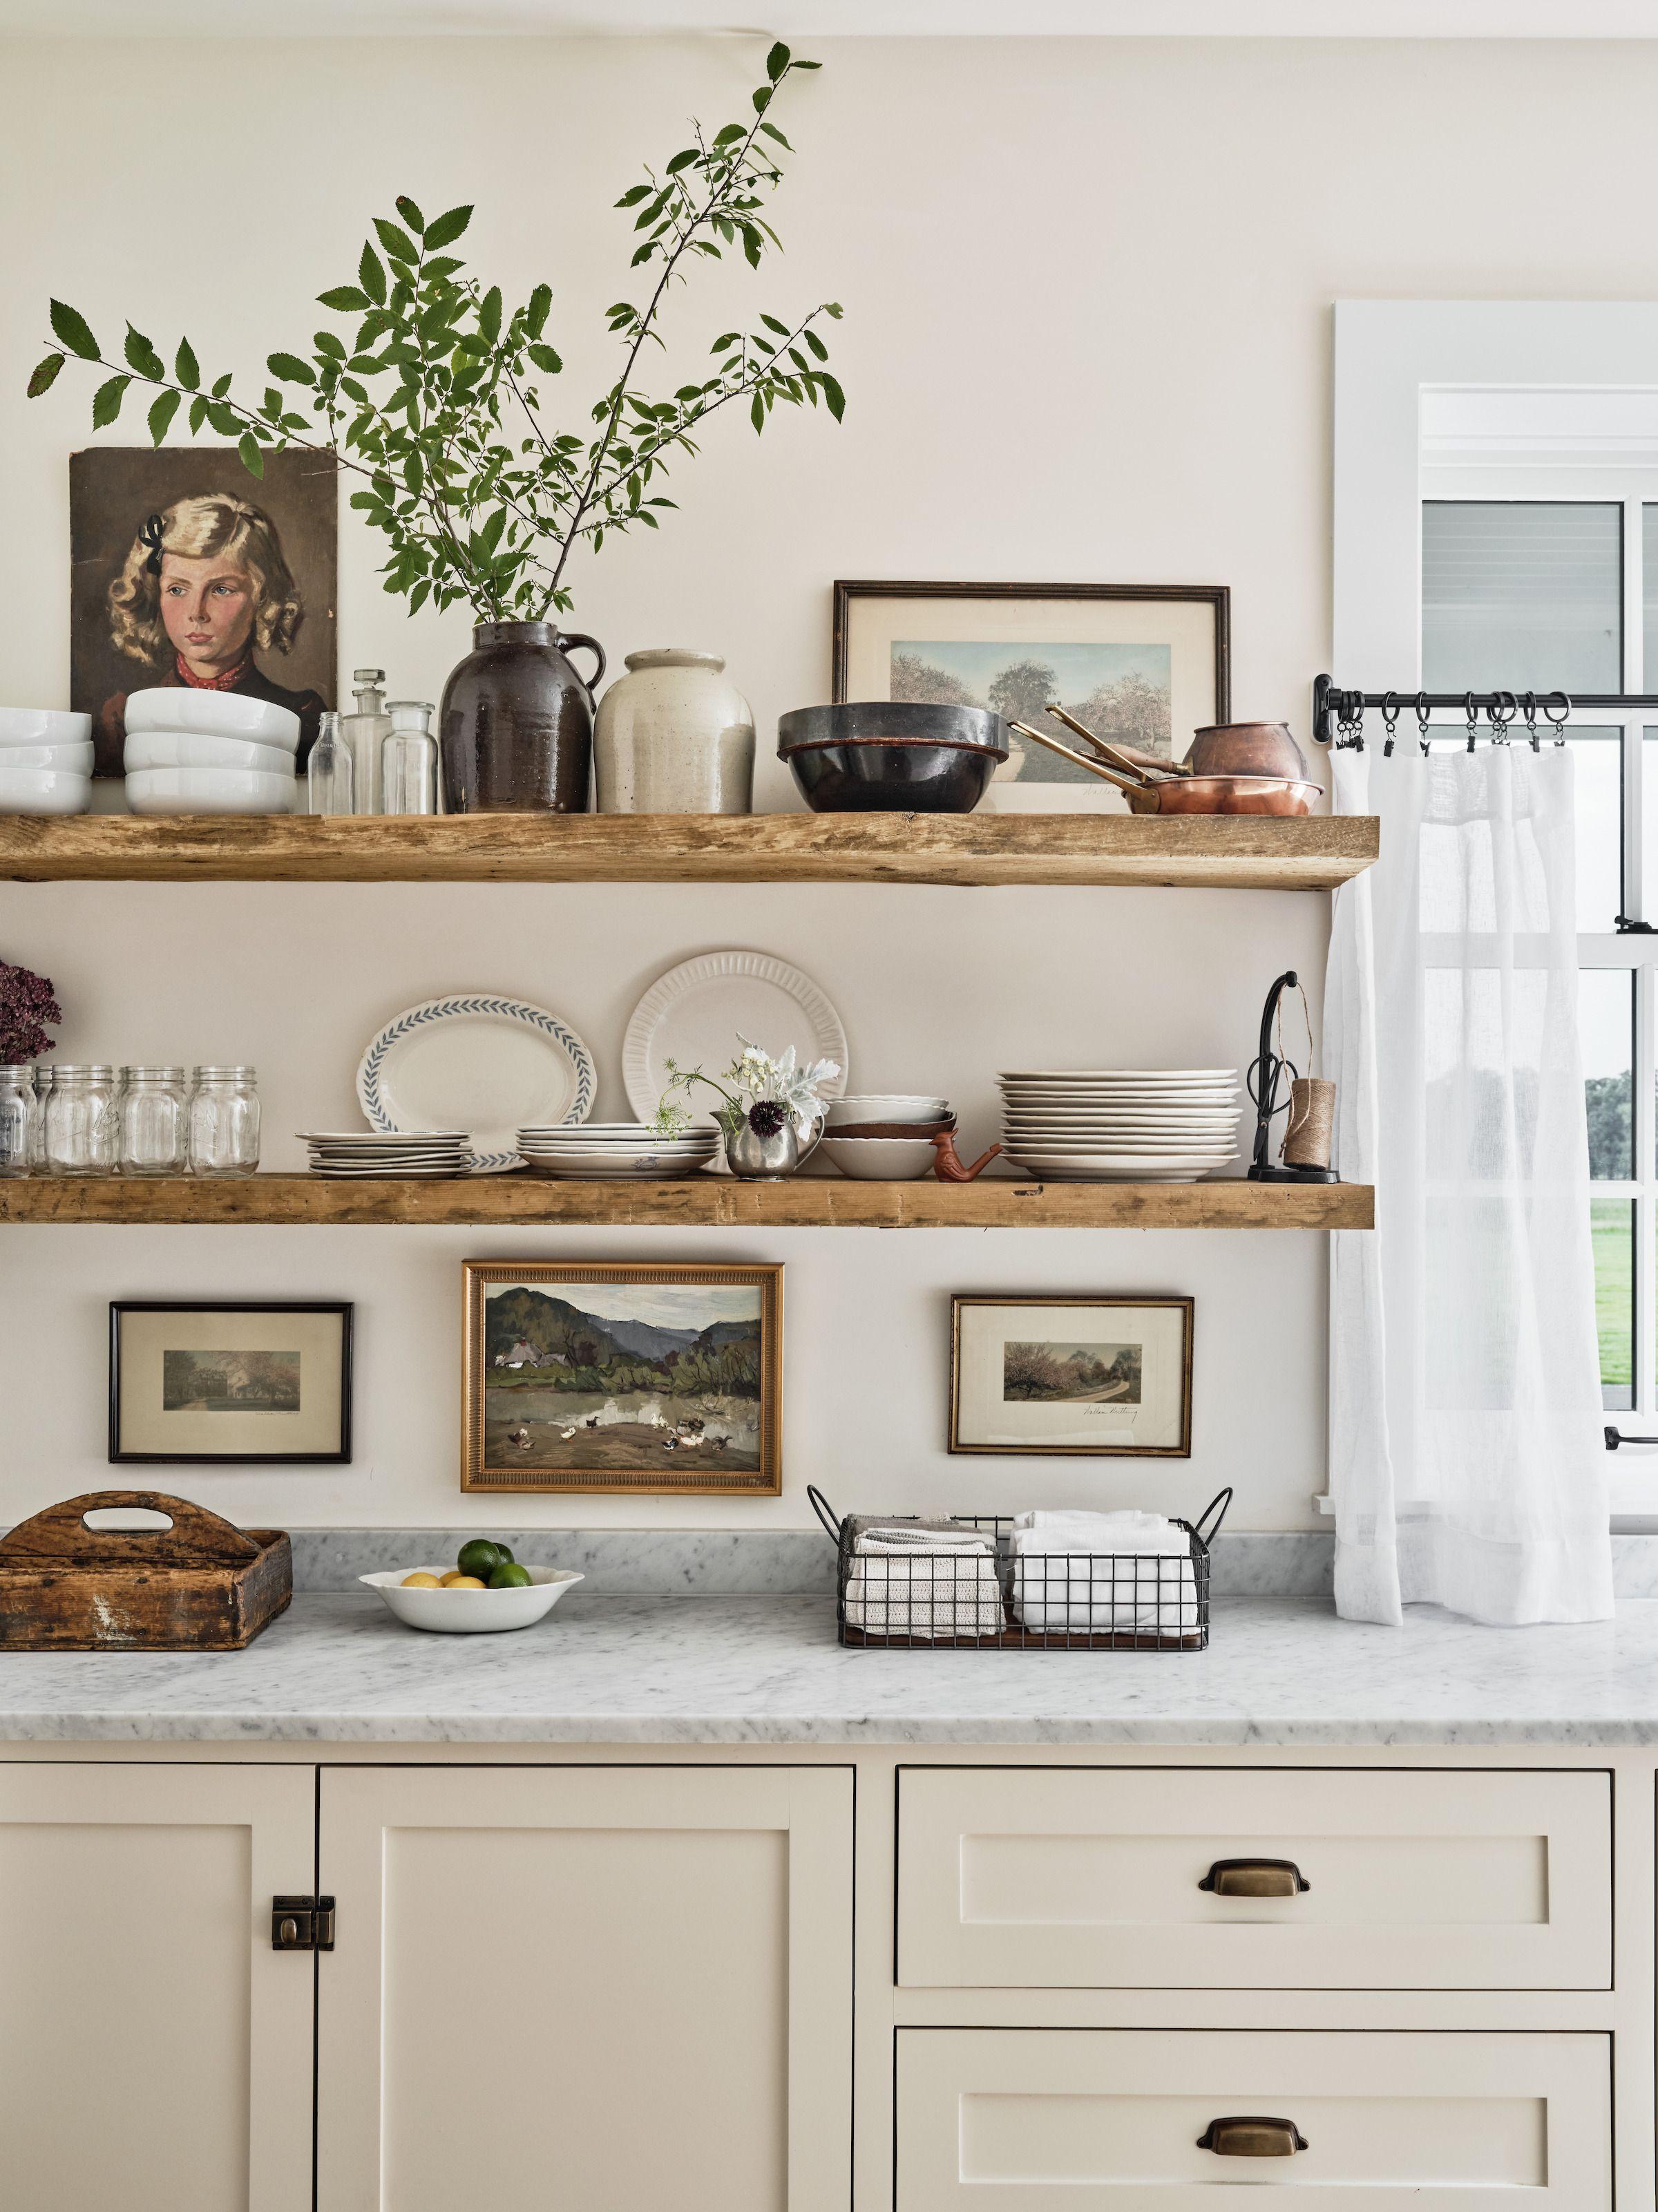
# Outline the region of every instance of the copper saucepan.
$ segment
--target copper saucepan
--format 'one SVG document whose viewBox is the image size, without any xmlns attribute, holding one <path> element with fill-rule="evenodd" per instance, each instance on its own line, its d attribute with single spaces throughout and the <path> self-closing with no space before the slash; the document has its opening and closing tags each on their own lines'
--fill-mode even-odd
<svg viewBox="0 0 1658 2212">
<path fill-rule="evenodd" d="M 1306 816 L 1323 787 L 1303 779 L 1260 775 L 1174 775 L 1148 771 L 1125 772 L 1089 759 L 1029 725 L 1013 720 L 1009 728 L 1124 791 L 1132 811 L 1140 814 L 1167 814 Z"/>
</svg>

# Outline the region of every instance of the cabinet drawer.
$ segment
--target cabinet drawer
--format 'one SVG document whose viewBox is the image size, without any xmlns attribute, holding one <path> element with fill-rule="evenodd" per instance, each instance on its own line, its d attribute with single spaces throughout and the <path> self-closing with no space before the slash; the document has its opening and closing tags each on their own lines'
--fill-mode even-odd
<svg viewBox="0 0 1658 2212">
<path fill-rule="evenodd" d="M 1304 2212 L 1510 2212 L 1521 2191 L 1536 2212 L 1606 2212 L 1611 2203 L 1609 2041 L 1597 2034 L 1343 2033 L 909 2029 L 897 2034 L 897 2212 L 1198 2212 L 1242 2183 L 1284 2186 Z M 1242 2155 L 1241 2130 L 1214 2130 L 1214 2123 L 1248 2116 L 1278 2123 L 1254 2139 L 1305 2145 L 1284 2155 Z"/>
<path fill-rule="evenodd" d="M 914 1987 L 1089 1987 L 1379 1989 L 1605 1989 L 1611 1980 L 1611 1777 L 1604 1773 L 1113 1769 L 1109 1770 L 905 1770 L 900 1777 L 898 1980 Z M 1258 1884 L 1256 1861 L 1289 1862 L 1306 1886 L 1281 1895 L 1226 1893 L 1228 1883 Z M 1237 1874 L 1212 1874 L 1227 1861 L 1247 1863 Z"/>
</svg>

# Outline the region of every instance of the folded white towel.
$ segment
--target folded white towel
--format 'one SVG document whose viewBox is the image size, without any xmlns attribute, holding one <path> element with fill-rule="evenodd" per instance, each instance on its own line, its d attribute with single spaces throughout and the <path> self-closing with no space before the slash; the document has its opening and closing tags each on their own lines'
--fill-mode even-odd
<svg viewBox="0 0 1658 2212">
<path fill-rule="evenodd" d="M 1133 1632 L 1173 1634 L 1194 1632 L 1199 1626 L 1196 1583 L 1188 1532 L 1160 1515 L 1136 1512 L 1099 1514 L 1074 1511 L 1026 1514 L 1016 1520 L 1011 1540 L 1014 1558 L 1011 1597 L 1016 1615 L 1032 1631 L 1105 1633 Z"/>
<path fill-rule="evenodd" d="M 869 1635 L 933 1639 L 994 1635 L 1006 1625 L 992 1544 L 977 1532 L 876 1527 L 865 1528 L 854 1539 L 845 1594 L 845 1622 Z"/>
</svg>

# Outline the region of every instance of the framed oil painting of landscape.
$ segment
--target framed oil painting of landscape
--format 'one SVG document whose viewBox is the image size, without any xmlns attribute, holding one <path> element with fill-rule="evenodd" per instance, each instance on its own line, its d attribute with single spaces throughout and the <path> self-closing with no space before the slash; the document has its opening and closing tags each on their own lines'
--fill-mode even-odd
<svg viewBox="0 0 1658 2212">
<path fill-rule="evenodd" d="M 109 1460 L 117 1463 L 284 1464 L 349 1463 L 351 1458 L 352 1305 L 338 1302 L 113 1302 L 110 1306 Z"/>
<path fill-rule="evenodd" d="M 1230 594 L 1226 586 L 840 581 L 834 586 L 833 695 L 835 702 L 899 700 L 980 706 L 1034 725 L 1078 751 L 1081 743 L 1046 710 L 1055 701 L 1099 736 L 1167 758 L 1183 758 L 1193 731 L 1230 718 Z M 1121 811 L 1127 807 L 1121 793 L 1087 771 L 1010 732 L 1010 758 L 998 771 L 980 805 L 991 811 Z"/>
<path fill-rule="evenodd" d="M 1189 1297 L 959 1295 L 952 1300 L 951 1397 L 949 1449 L 956 1453 L 1190 1457 L 1193 1301 Z"/>
<path fill-rule="evenodd" d="M 776 1495 L 780 1490 L 782 1266 L 465 1261 L 462 1489 L 619 1494 Z"/>
</svg>

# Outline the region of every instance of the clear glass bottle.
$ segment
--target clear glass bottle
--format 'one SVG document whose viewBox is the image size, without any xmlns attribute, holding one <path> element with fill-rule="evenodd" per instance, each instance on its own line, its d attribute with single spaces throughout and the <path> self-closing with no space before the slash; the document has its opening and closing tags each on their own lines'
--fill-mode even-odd
<svg viewBox="0 0 1658 2212">
<path fill-rule="evenodd" d="M 340 715 L 326 710 L 320 716 L 319 731 L 307 763 L 307 812 L 313 816 L 348 815 L 353 813 L 354 763 L 351 750 L 342 732 Z"/>
<path fill-rule="evenodd" d="M 43 1103 L 41 1159 L 46 1173 L 55 1175 L 107 1175 L 114 1173 L 118 1149 L 118 1087 L 114 1067 L 101 1064 L 59 1064 L 53 1068 L 52 1086 Z"/>
<path fill-rule="evenodd" d="M 0 1065 L 0 1176 L 15 1177 L 27 1175 L 35 1163 L 38 1108 L 33 1069 L 26 1065 Z"/>
<path fill-rule="evenodd" d="M 361 667 L 352 672 L 356 711 L 342 717 L 342 727 L 352 757 L 355 811 L 361 814 L 418 810 L 381 808 L 380 777 L 382 747 L 392 727 L 383 694 L 384 670 Z"/>
<path fill-rule="evenodd" d="M 118 1172 L 130 1176 L 181 1175 L 188 1167 L 188 1101 L 183 1066 L 142 1066 L 123 1068 L 119 1107 Z"/>
<path fill-rule="evenodd" d="M 438 811 L 438 750 L 430 726 L 434 709 L 431 702 L 392 702 L 387 710 L 391 729 L 381 746 L 380 811 L 386 815 L 432 815 Z"/>
<path fill-rule="evenodd" d="M 258 1167 L 260 1151 L 260 1109 L 253 1066 L 197 1066 L 189 1107 L 189 1151 L 191 1169 L 197 1175 L 219 1176 L 252 1174 Z"/>
</svg>

